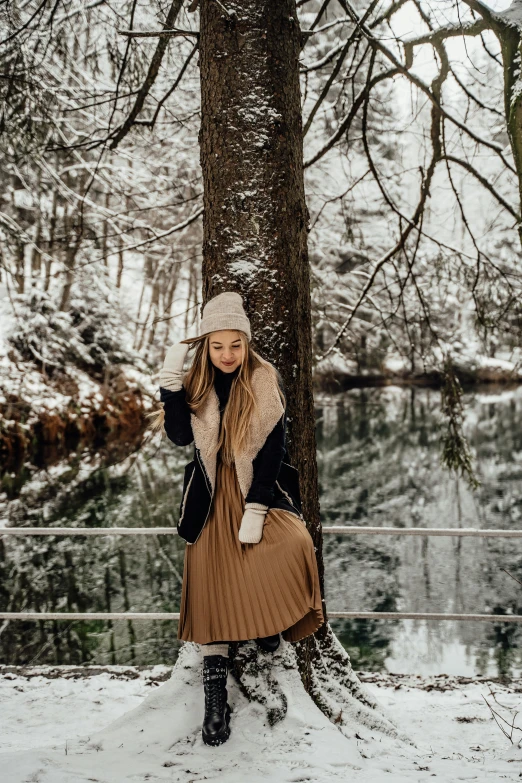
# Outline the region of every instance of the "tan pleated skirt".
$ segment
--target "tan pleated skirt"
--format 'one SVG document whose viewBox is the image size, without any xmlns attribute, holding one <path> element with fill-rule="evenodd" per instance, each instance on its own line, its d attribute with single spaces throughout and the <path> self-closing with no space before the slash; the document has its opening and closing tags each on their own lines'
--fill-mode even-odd
<svg viewBox="0 0 522 783">
<path fill-rule="evenodd" d="M 297 641 L 313 633 L 324 621 L 322 609 L 317 563 L 312 540 L 303 522 L 295 514 L 279 509 L 270 509 L 265 518 L 262 540 L 256 544 L 241 544 L 238 535 L 245 504 L 238 482 L 235 466 L 223 464 L 218 453 L 216 488 L 207 523 L 198 540 L 185 549 L 178 639 L 201 643 L 247 640 L 273 635 L 280 632 L 286 641 Z"/>
</svg>

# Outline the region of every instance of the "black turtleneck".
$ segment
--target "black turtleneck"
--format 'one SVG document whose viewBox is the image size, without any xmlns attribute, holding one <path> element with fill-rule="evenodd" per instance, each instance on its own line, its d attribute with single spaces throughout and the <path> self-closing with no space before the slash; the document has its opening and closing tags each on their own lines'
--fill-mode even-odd
<svg viewBox="0 0 522 783">
<path fill-rule="evenodd" d="M 222 412 L 227 404 L 233 382 L 239 373 L 241 365 L 238 365 L 232 372 L 226 372 L 215 366 L 214 367 L 214 387 L 219 400 L 220 410 Z"/>
</svg>

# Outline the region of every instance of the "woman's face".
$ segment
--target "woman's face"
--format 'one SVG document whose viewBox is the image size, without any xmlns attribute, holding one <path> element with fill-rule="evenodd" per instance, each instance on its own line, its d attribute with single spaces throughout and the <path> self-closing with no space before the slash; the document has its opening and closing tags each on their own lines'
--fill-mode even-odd
<svg viewBox="0 0 522 783">
<path fill-rule="evenodd" d="M 218 330 L 210 333 L 209 346 L 209 352 L 210 358 L 213 364 L 224 372 L 232 372 L 242 363 L 242 344 L 238 330 Z"/>
</svg>

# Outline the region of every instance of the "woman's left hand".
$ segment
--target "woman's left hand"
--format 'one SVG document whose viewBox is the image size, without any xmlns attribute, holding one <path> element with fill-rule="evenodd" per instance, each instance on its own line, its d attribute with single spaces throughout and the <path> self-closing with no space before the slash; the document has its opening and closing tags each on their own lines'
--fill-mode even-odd
<svg viewBox="0 0 522 783">
<path fill-rule="evenodd" d="M 259 543 L 262 539 L 265 517 L 268 511 L 268 506 L 260 503 L 246 503 L 245 508 L 244 515 L 243 515 L 239 532 L 239 540 L 243 543 Z"/>
</svg>

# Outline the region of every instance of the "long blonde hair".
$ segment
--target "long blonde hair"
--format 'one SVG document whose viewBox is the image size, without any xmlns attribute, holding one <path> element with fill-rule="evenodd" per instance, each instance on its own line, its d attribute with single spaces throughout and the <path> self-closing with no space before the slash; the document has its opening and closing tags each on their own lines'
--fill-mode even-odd
<svg viewBox="0 0 522 783">
<path fill-rule="evenodd" d="M 273 375 L 283 405 L 286 409 L 286 400 L 278 382 L 279 374 L 273 365 L 258 354 L 251 346 L 244 331 L 238 330 L 242 346 L 242 359 L 237 376 L 233 379 L 227 404 L 223 412 L 216 452 L 221 449 L 221 459 L 230 465 L 236 456 L 247 449 L 250 443 L 250 425 L 254 412 L 258 412 L 252 386 L 252 375 L 255 369 L 261 365 L 265 366 Z M 215 375 L 215 369 L 210 357 L 209 349 L 211 332 L 201 337 L 190 338 L 180 341 L 196 348 L 193 362 L 182 381 L 186 391 L 186 400 L 191 410 L 195 415 L 205 402 L 213 387 Z M 149 415 L 155 417 L 150 426 L 155 430 L 164 430 L 164 409 L 162 404 L 161 409 Z"/>
</svg>

